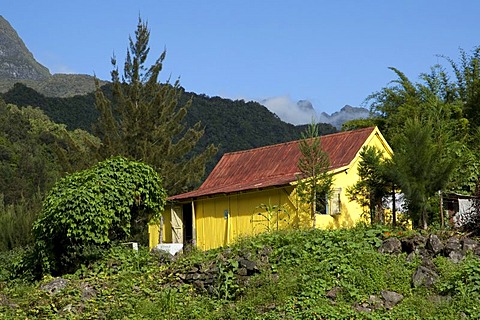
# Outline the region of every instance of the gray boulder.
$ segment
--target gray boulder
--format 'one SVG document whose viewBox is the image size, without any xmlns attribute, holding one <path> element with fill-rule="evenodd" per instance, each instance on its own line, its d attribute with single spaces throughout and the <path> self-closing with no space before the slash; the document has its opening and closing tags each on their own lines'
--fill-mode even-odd
<svg viewBox="0 0 480 320">
<path fill-rule="evenodd" d="M 451 238 L 447 239 L 444 249 L 445 255 L 447 256 L 453 251 L 460 251 L 462 250 L 462 246 L 458 237 L 449 237 Z"/>
<path fill-rule="evenodd" d="M 47 292 L 51 295 L 53 295 L 60 292 L 67 286 L 68 282 L 69 281 L 63 278 L 57 278 L 47 283 L 40 286 L 40 289 Z"/>
<path fill-rule="evenodd" d="M 442 242 L 438 236 L 434 234 L 431 234 L 428 238 L 426 245 L 427 249 L 429 250 L 435 255 L 439 254 L 444 248 L 444 246 Z"/>
<path fill-rule="evenodd" d="M 392 237 L 383 241 L 382 245 L 378 248 L 378 252 L 383 253 L 394 254 L 398 254 L 402 252 L 402 243 L 396 237 Z"/>
<path fill-rule="evenodd" d="M 433 286 L 437 279 L 438 278 L 438 274 L 434 271 L 428 268 L 423 266 L 419 266 L 415 272 L 412 277 L 412 283 L 413 287 L 426 286 L 424 287 L 430 288 Z"/>
<path fill-rule="evenodd" d="M 464 238 L 462 241 L 462 248 L 464 253 L 466 253 L 469 251 L 473 252 L 474 254 L 480 247 L 479 242 L 473 239 L 469 238 Z"/>
<path fill-rule="evenodd" d="M 384 300 L 385 300 L 384 305 L 386 309 L 391 309 L 401 301 L 404 297 L 403 295 L 393 291 L 383 290 L 385 291 L 381 291 L 381 294 Z"/>
</svg>

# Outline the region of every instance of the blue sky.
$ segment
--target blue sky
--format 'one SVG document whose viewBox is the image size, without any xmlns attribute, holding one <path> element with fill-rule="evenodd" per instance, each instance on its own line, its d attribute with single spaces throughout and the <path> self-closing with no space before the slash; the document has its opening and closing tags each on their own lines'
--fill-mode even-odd
<svg viewBox="0 0 480 320">
<path fill-rule="evenodd" d="M 295 122 L 296 102 L 303 99 L 311 101 L 317 113 L 324 112 L 331 114 L 346 105 L 359 106 L 369 94 L 379 90 L 395 78 L 390 66 L 398 68 L 413 80 L 436 63 L 447 64 L 438 54 L 458 59 L 459 47 L 469 51 L 480 44 L 478 21 L 480 14 L 480 1 L 409 0 L 397 1 L 374 0 L 368 1 L 274 0 L 214 0 L 169 1 L 159 0 L 125 1 L 5 0 L 2 4 L 0 13 L 15 29 L 38 61 L 50 69 L 51 73 L 71 73 L 94 74 L 103 79 L 109 79 L 111 55 L 115 53 L 119 62 L 123 62 L 128 42 L 128 36 L 134 34 L 139 15 L 148 22 L 151 32 L 151 59 L 156 58 L 165 47 L 167 51 L 163 74 L 164 78 L 180 79 L 181 84 L 187 91 L 235 99 L 270 101 L 272 110 Z"/>
</svg>

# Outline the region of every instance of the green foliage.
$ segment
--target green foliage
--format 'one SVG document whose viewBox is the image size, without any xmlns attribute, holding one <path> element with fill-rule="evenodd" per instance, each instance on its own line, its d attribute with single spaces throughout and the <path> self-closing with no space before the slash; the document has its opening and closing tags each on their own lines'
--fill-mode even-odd
<svg viewBox="0 0 480 320">
<path fill-rule="evenodd" d="M 432 68 L 430 73 L 420 75 L 421 82 L 413 83 L 407 76 L 397 69 L 391 68 L 398 77 L 392 84 L 369 97 L 371 111 L 376 114 L 382 131 L 394 149 L 392 172 L 394 181 L 406 196 L 407 204 L 414 226 L 426 228 L 436 210 L 432 210 L 429 205 L 437 191 L 450 191 L 470 194 L 478 174 L 478 161 L 469 131 L 469 119 L 465 117 L 464 103 L 460 98 L 457 84 L 451 82 L 445 69 L 438 65 Z"/>
<path fill-rule="evenodd" d="M 82 96 L 78 95 L 64 98 L 46 96 L 36 91 L 30 87 L 22 83 L 16 83 L 12 89 L 1 95 L 7 103 L 14 104 L 20 107 L 25 107 L 30 106 L 41 109 L 52 121 L 66 125 L 70 130 L 79 129 L 85 130 L 89 132 L 92 130 L 92 124 L 98 117 L 98 111 L 94 108 L 95 99 L 93 89 L 88 93 Z M 91 83 L 94 85 L 93 79 Z"/>
<path fill-rule="evenodd" d="M 326 202 L 331 193 L 333 179 L 333 175 L 329 172 L 330 162 L 328 154 L 323 150 L 317 124 L 312 121 L 310 125 L 302 135 L 302 139 L 299 144 L 301 156 L 298 162 L 298 168 L 302 174 L 298 178 L 297 192 L 302 202 L 309 204 L 313 226 L 314 228 L 316 224 L 316 213 L 326 210 Z"/>
<path fill-rule="evenodd" d="M 465 50 L 460 49 L 460 61 L 456 62 L 452 59 L 447 57 L 447 59 L 454 71 L 456 81 L 453 86 L 453 93 L 456 99 L 459 99 L 462 103 L 463 107 L 463 111 L 470 124 L 470 130 L 475 131 L 480 125 L 480 114 L 478 106 L 480 103 L 480 45 L 472 49 L 470 56 Z"/>
<path fill-rule="evenodd" d="M 384 223 L 383 202 L 384 197 L 391 191 L 393 183 L 388 175 L 390 167 L 390 162 L 383 158 L 382 154 L 376 147 L 367 147 L 360 152 L 360 160 L 358 170 L 359 180 L 352 186 L 347 189 L 347 193 L 351 201 L 356 201 L 364 208 L 368 208 L 369 212 L 368 213 L 371 223 Z"/>
<path fill-rule="evenodd" d="M 442 272 L 443 276 L 440 282 L 437 283 L 437 289 L 443 294 L 467 296 L 475 296 L 480 297 L 480 261 L 476 256 L 468 256 L 458 264 L 456 264 L 444 258 L 437 258 L 436 262 Z"/>
<path fill-rule="evenodd" d="M 0 193 L 3 193 L 6 204 L 13 204 L 23 198 L 32 200 L 38 192 L 42 197 L 56 180 L 66 172 L 83 169 L 91 165 L 93 157 L 99 144 L 98 139 L 82 130 L 68 131 L 65 126 L 52 122 L 41 110 L 29 107 L 19 108 L 13 105 L 6 105 L 0 99 L 0 173 L 2 177 L 0 181 Z"/>
<path fill-rule="evenodd" d="M 216 285 L 214 289 L 214 292 L 219 299 L 230 300 L 240 293 L 240 287 L 235 281 L 235 271 L 239 268 L 239 264 L 237 260 L 233 259 L 229 259 L 225 261 L 220 261 L 217 265 L 219 270 L 218 274 L 218 278 L 216 280 Z"/>
<path fill-rule="evenodd" d="M 391 68 L 398 77 L 390 85 L 371 95 L 367 99 L 372 113 L 376 115 L 375 121 L 389 142 L 395 141 L 395 137 L 404 131 L 404 125 L 408 119 L 418 118 L 426 125 L 433 125 L 434 137 L 450 136 L 452 142 L 449 146 L 443 145 L 445 155 L 452 158 L 457 158 L 458 166 L 461 170 L 455 170 L 451 176 L 451 180 L 447 187 L 449 191 L 465 194 L 474 193 L 476 180 L 479 174 L 478 162 L 478 128 L 479 120 L 477 107 L 480 95 L 480 76 L 479 61 L 480 47 L 475 47 L 469 55 L 461 48 L 460 53 L 460 58 L 458 62 L 451 58 L 445 57 L 453 71 L 454 77 L 450 76 L 446 68 L 440 65 L 432 66 L 430 73 L 424 73 L 420 75 L 420 81 L 416 83 L 412 82 L 407 76 L 398 69 Z M 391 144 L 396 152 L 395 142 Z M 440 145 L 440 140 L 433 142 Z M 427 124 L 426 119 L 431 122 Z"/>
<path fill-rule="evenodd" d="M 159 84 L 158 79 L 166 54 L 165 50 L 150 68 L 145 65 L 149 51 L 149 42 L 150 32 L 146 24 L 139 18 L 134 41 L 131 37 L 124 66 L 123 75 L 121 79 L 115 57 L 112 58 L 113 71 L 111 73 L 112 77 L 113 93 L 112 99 L 108 99 L 97 85 L 96 98 L 96 105 L 100 114 L 95 131 L 102 141 L 101 157 L 106 158 L 112 155 L 120 155 L 147 163 L 153 167 L 163 178 L 164 187 L 169 193 L 174 194 L 189 190 L 196 186 L 205 174 L 205 164 L 216 152 L 216 148 L 212 143 L 199 153 L 191 154 L 195 146 L 204 133 L 202 126 L 199 122 L 189 128 L 185 128 L 184 118 L 190 106 L 190 102 L 183 106 L 178 105 L 182 91 L 178 80 L 173 83 Z"/>
<path fill-rule="evenodd" d="M 35 223 L 33 228 L 36 252 L 40 260 L 42 273 L 62 273 L 78 266 L 77 263 L 87 259 L 95 260 L 98 255 L 98 248 L 107 245 L 113 240 L 126 240 L 135 235 L 141 230 L 145 230 L 147 223 L 152 219 L 158 219 L 161 214 L 166 196 L 161 184 L 160 177 L 152 168 L 144 164 L 127 160 L 120 157 L 115 157 L 99 163 L 90 169 L 78 172 L 65 177 L 54 186 L 45 200 L 41 216 Z"/>
<path fill-rule="evenodd" d="M 371 118 L 365 118 L 349 120 L 342 124 L 342 131 L 347 131 L 359 129 L 364 128 L 379 126 L 378 119 L 374 117 L 369 117 Z"/>
<path fill-rule="evenodd" d="M 41 209 L 41 200 L 38 194 L 32 200 L 20 199 L 16 204 L 6 204 L 3 195 L 0 193 L 0 252 L 22 247 L 33 243 L 33 236 L 31 232 L 33 224 L 37 217 Z"/>
<path fill-rule="evenodd" d="M 262 227 L 262 231 L 270 232 L 273 231 L 277 231 L 280 229 L 280 225 L 284 228 L 293 227 L 290 225 L 290 216 L 287 210 L 282 206 L 276 205 L 272 205 L 269 200 L 268 204 L 263 203 L 256 207 L 261 212 L 255 213 L 252 217 L 252 223 L 256 226 L 257 224 Z"/>
<path fill-rule="evenodd" d="M 244 239 L 230 247 L 203 252 L 193 251 L 180 256 L 168 264 L 159 263 L 158 258 L 143 247 L 137 252 L 122 246 L 117 246 L 101 251 L 101 259 L 85 265 L 74 274 L 64 275 L 68 285 L 58 293 L 49 294 L 38 288 L 54 279 L 49 277 L 33 283 L 18 280 L 8 281 L 0 274 L 0 314 L 6 318 L 46 318 L 69 319 L 104 318 L 129 319 L 356 319 L 457 319 L 463 317 L 476 318 L 478 314 L 479 284 L 478 275 L 479 259 L 470 255 L 458 265 L 440 257 L 434 260 L 439 278 L 435 288 L 411 288 L 410 280 L 420 261 L 408 262 L 405 255 L 385 255 L 377 252 L 377 244 L 385 234 L 394 233 L 383 225 L 373 228 L 358 227 L 350 230 L 324 231 L 316 229 L 273 232 Z M 205 266 L 217 267 L 219 271 L 214 293 L 196 291 L 192 285 L 178 285 L 178 274 L 184 274 L 193 268 L 201 268 Z M 234 269 L 238 267 L 233 256 L 248 254 L 255 260 L 262 253 L 269 252 L 268 257 L 263 256 L 264 264 L 259 263 L 260 273 L 252 277 L 239 289 Z M 357 311 L 353 306 L 368 302 L 371 295 L 379 296 L 382 290 L 392 290 L 403 295 L 404 299 L 392 309 L 381 308 L 368 312 Z M 14 252 L 0 256 L 0 270 L 9 270 L 9 261 L 16 261 Z M 333 288 L 339 288 L 335 300 L 327 298 L 326 293 Z"/>
<path fill-rule="evenodd" d="M 52 122 L 41 110 L 29 107 L 22 108 L 12 105 L 7 105 L 0 99 L 0 221 L 0 251 L 28 244 L 32 242 L 31 229 L 32 223 L 37 217 L 41 209 L 41 203 L 46 193 L 60 177 L 66 173 L 85 168 L 92 164 L 92 160 L 99 143 L 98 139 L 82 130 L 68 131 L 64 126 Z"/>
<path fill-rule="evenodd" d="M 435 195 L 437 191 L 443 190 L 450 181 L 451 175 L 455 167 L 455 160 L 452 156 L 448 154 L 448 145 L 450 137 L 446 136 L 435 136 L 434 125 L 429 119 L 422 121 L 417 118 L 413 118 L 406 121 L 403 133 L 397 135 L 395 140 L 396 150 L 393 157 L 395 179 L 404 193 L 414 226 L 426 228 L 428 224 L 428 215 L 431 210 L 429 203 L 429 199 Z"/>
</svg>

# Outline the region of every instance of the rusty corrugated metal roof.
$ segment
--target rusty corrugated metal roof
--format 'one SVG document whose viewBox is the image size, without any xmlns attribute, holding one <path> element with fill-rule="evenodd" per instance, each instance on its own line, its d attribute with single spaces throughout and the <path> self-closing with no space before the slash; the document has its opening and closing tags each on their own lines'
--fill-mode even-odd
<svg viewBox="0 0 480 320">
<path fill-rule="evenodd" d="M 203 184 L 197 190 L 167 198 L 170 200 L 179 200 L 211 195 L 229 193 L 262 188 L 286 185 L 296 180 L 300 172 L 297 166 L 301 153 L 298 146 L 299 140 L 290 142 L 224 154 Z M 349 165 L 360 150 L 366 140 L 375 129 L 374 127 L 366 128 L 327 135 L 321 137 L 322 147 L 329 157 L 332 170 Z"/>
</svg>

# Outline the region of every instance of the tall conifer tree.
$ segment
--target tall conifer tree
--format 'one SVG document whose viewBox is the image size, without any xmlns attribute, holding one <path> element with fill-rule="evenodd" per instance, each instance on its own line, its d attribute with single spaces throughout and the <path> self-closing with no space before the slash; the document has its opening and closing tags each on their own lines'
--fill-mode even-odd
<svg viewBox="0 0 480 320">
<path fill-rule="evenodd" d="M 302 202 L 309 203 L 312 222 L 312 226 L 316 227 L 316 213 L 322 211 L 326 210 L 328 198 L 331 192 L 333 180 L 332 174 L 329 172 L 330 162 L 328 154 L 323 150 L 318 130 L 318 125 L 313 121 L 302 134 L 302 139 L 299 144 L 299 149 L 302 154 L 297 165 L 302 175 L 298 177 L 298 186 L 297 191 Z M 324 208 L 319 208 L 321 206 Z"/>
<path fill-rule="evenodd" d="M 100 116 L 95 128 L 95 132 L 102 140 L 103 146 L 100 158 L 104 159 L 112 155 L 120 155 L 149 164 L 157 170 L 163 179 L 165 189 L 171 194 L 175 194 L 190 190 L 197 185 L 204 175 L 206 162 L 216 153 L 216 146 L 210 145 L 202 152 L 195 152 L 194 148 L 204 133 L 203 125 L 196 123 L 192 128 L 186 128 L 184 118 L 191 104 L 191 100 L 185 105 L 179 106 L 179 98 L 183 91 L 178 80 L 173 83 L 159 83 L 159 77 L 166 54 L 165 49 L 158 59 L 149 67 L 145 65 L 150 49 L 149 44 L 150 32 L 146 23 L 139 19 L 134 38 L 129 37 L 129 44 L 124 65 L 123 75 L 121 79 L 115 55 L 112 59 L 113 69 L 111 73 L 112 81 L 112 98 L 108 99 L 97 83 L 96 98 L 96 105 L 100 112 Z"/>
</svg>

